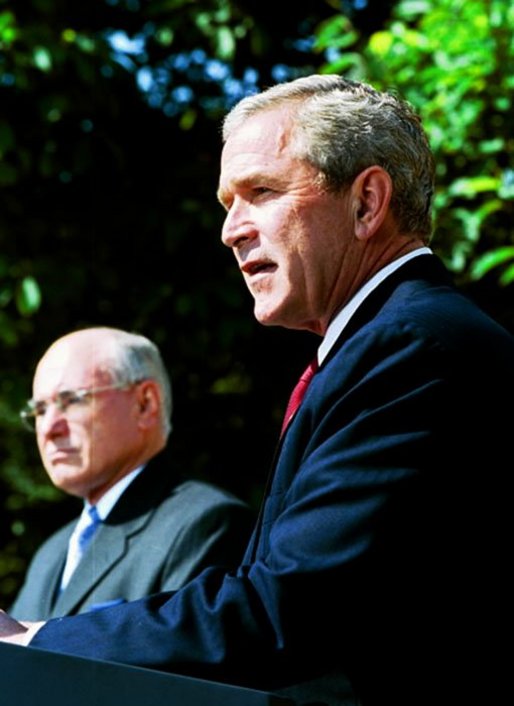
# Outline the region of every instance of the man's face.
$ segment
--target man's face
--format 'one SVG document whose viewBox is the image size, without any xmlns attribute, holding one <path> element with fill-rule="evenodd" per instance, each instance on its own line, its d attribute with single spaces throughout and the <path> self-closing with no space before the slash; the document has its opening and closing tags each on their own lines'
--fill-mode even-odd
<svg viewBox="0 0 514 706">
<path fill-rule="evenodd" d="M 354 285 L 353 265 L 357 244 L 350 227 L 351 223 L 348 192 L 329 193 L 319 185 L 317 170 L 309 164 L 294 157 L 290 145 L 290 121 L 287 111 L 275 109 L 252 116 L 226 142 L 222 155 L 219 197 L 227 212 L 222 233 L 223 243 L 232 248 L 247 285 L 255 300 L 255 316 L 262 324 L 309 330 L 323 335 L 330 319 L 347 298 Z"/>
<path fill-rule="evenodd" d="M 71 405 L 61 412 L 56 404 L 50 402 L 44 414 L 37 418 L 36 427 L 37 441 L 43 464 L 54 485 L 71 494 L 86 498 L 94 502 L 121 477 L 133 467 L 132 463 L 141 443 L 137 420 L 136 385 L 127 389 L 102 391 L 81 403 Z M 66 338 L 54 344 L 39 363 L 34 379 L 33 394 L 35 400 L 49 400 L 58 392 L 107 386 L 113 382 L 105 372 L 99 369 L 98 347 L 80 339 Z"/>
</svg>

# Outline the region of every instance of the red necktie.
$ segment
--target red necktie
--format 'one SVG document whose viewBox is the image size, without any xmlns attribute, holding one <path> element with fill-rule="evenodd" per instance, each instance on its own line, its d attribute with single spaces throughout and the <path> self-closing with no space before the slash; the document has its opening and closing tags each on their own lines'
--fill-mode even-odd
<svg viewBox="0 0 514 706">
<path fill-rule="evenodd" d="M 307 367 L 301 376 L 298 382 L 292 392 L 285 413 L 281 431 L 281 436 L 283 435 L 290 421 L 299 407 L 311 380 L 318 368 L 318 362 L 316 356 Z"/>
</svg>

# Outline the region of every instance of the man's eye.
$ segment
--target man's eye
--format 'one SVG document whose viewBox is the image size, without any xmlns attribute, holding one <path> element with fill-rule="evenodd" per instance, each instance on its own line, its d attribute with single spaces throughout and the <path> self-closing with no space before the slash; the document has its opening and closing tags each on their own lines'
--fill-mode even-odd
<svg viewBox="0 0 514 706">
<path fill-rule="evenodd" d="M 47 403 L 43 401 L 38 401 L 40 402 L 36 402 L 33 406 L 33 413 L 35 417 L 42 416 L 46 413 L 47 405 Z"/>
<path fill-rule="evenodd" d="M 64 410 L 71 405 L 81 403 L 85 398 L 87 396 L 79 391 L 62 391 L 57 397 L 59 407 Z"/>
<path fill-rule="evenodd" d="M 273 193 L 272 189 L 266 186 L 257 186 L 252 188 L 249 198 L 250 202 L 253 202 L 262 198 L 265 199 L 269 197 Z"/>
<path fill-rule="evenodd" d="M 258 196 L 269 192 L 272 190 L 268 187 L 262 186 L 261 187 L 257 187 L 253 189 L 253 191 L 254 195 Z"/>
</svg>

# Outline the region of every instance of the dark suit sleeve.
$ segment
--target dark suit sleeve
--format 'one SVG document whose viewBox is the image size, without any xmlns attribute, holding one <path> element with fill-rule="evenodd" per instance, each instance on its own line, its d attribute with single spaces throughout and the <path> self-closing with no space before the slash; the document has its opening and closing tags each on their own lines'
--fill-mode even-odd
<svg viewBox="0 0 514 706">
<path fill-rule="evenodd" d="M 451 478 L 443 480 L 440 463 L 450 420 L 460 418 L 469 398 L 459 401 L 449 379 L 448 355 L 433 341 L 414 330 L 385 328 L 365 337 L 356 337 L 318 373 L 297 416 L 286 435 L 278 460 L 273 488 L 265 504 L 256 556 L 234 573 L 208 569 L 175 594 L 164 594 L 92 615 L 50 621 L 33 639 L 34 647 L 152 667 L 238 683 L 271 687 L 330 666 L 335 658 L 351 663 L 363 651 L 387 654 L 391 634 L 401 647 L 416 643 L 434 621 L 433 632 L 445 621 L 444 600 L 449 600 L 447 586 L 441 591 L 441 561 L 448 521 L 445 508 L 454 502 Z M 456 571 L 448 561 L 446 581 L 450 585 Z M 408 648 L 397 656 L 400 661 L 409 655 Z"/>
</svg>

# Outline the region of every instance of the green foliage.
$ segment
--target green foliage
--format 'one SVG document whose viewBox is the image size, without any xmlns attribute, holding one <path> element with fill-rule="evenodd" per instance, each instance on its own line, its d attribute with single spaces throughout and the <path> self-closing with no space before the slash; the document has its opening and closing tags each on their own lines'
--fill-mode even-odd
<svg viewBox="0 0 514 706">
<path fill-rule="evenodd" d="M 511 129 L 514 100 L 514 5 L 508 0 L 406 0 L 396 5 L 392 18 L 385 27 L 366 38 L 356 37 L 347 21 L 338 16 L 327 21 L 318 33 L 317 50 L 323 51 L 339 47 L 346 48 L 324 66 L 324 71 L 342 71 L 350 76 L 367 80 L 379 88 L 394 89 L 411 102 L 422 116 L 438 164 L 438 186 L 435 201 L 435 223 L 434 246 L 463 283 L 478 279 L 497 267 L 499 271 L 510 257 L 502 257 L 513 241 L 512 228 L 514 212 L 514 134 Z M 510 269 L 498 279 L 503 286 L 512 282 L 512 273 Z M 345 41 L 333 39 L 340 31 Z"/>
<path fill-rule="evenodd" d="M 474 279 L 480 279 L 486 274 L 494 268 L 507 264 L 507 266 L 499 278 L 500 284 L 505 285 L 510 284 L 514 282 L 514 246 L 503 246 L 487 252 L 476 259 L 471 270 L 471 277 Z"/>
</svg>

